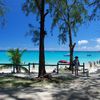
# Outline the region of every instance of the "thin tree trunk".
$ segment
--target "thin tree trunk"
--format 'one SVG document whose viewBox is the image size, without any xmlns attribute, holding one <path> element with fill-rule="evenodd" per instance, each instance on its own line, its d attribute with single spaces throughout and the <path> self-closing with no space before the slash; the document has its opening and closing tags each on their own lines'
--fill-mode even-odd
<svg viewBox="0 0 100 100">
<path fill-rule="evenodd" d="M 40 19 L 40 37 L 39 50 L 39 70 L 38 77 L 42 77 L 46 74 L 45 67 L 45 58 L 44 45 L 44 40 L 45 36 L 44 27 L 45 19 L 44 14 L 45 4 L 45 0 L 41 0 L 41 6 Z"/>
<path fill-rule="evenodd" d="M 72 70 L 72 74 L 73 72 L 73 56 L 74 48 L 76 44 L 75 42 L 73 45 L 72 40 L 72 35 L 70 27 L 69 29 L 69 41 L 70 53 L 70 64 L 69 69 Z"/>
<path fill-rule="evenodd" d="M 69 69 L 72 70 L 72 74 L 73 72 L 73 54 L 74 48 L 76 43 L 73 44 L 72 39 L 72 34 L 71 29 L 70 22 L 69 9 L 68 10 L 68 25 L 67 23 L 68 27 L 69 31 L 68 29 L 69 40 L 69 44 L 70 54 L 70 64 Z"/>
<path fill-rule="evenodd" d="M 72 37 L 71 28 L 69 26 L 69 42 L 70 54 L 70 65 L 69 69 L 72 70 L 72 69 L 73 65 L 72 67 L 73 63 L 73 50 Z"/>
<path fill-rule="evenodd" d="M 70 48 L 70 65 L 69 69 L 73 71 L 73 48 Z M 72 71 L 72 73 L 73 73 L 73 72 Z"/>
</svg>

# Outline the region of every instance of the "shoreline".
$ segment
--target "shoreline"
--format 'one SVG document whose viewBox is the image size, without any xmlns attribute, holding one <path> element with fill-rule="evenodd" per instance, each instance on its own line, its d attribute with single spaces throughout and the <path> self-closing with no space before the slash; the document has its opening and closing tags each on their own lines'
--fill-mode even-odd
<svg viewBox="0 0 100 100">
<path fill-rule="evenodd" d="M 69 62 L 69 56 L 64 56 L 70 53 L 68 52 L 70 51 L 57 51 L 59 52 L 55 51 L 45 51 L 45 63 L 48 64 L 58 64 L 56 63 L 60 60 L 65 60 Z M 95 61 L 100 60 L 100 52 L 96 51 L 75 51 L 74 54 L 74 56 L 78 56 L 79 58 L 79 60 L 81 64 L 85 62 L 91 61 Z M 38 63 L 39 59 L 39 52 L 37 51 L 26 51 L 23 55 L 21 59 L 22 63 L 24 63 L 28 64 L 29 62 L 32 63 Z M 6 51 L 2 52 L 1 50 L 0 55 L 0 63 L 11 63 L 11 61 L 10 61 Z"/>
<path fill-rule="evenodd" d="M 85 69 L 88 69 L 89 73 L 95 73 L 99 68 L 100 70 L 100 64 L 97 64 L 96 61 L 94 65 L 94 62 L 91 62 L 92 66 L 91 67 L 90 62 L 86 63 L 85 64 Z M 46 67 L 45 68 L 47 73 L 52 73 L 54 69 L 58 68 L 55 66 L 48 66 Z M 3 69 L 0 69 L 0 73 L 11 73 L 13 70 L 13 68 L 7 68 Z M 36 72 L 34 73 L 38 73 L 38 65 L 35 66 L 35 69 L 31 64 L 30 68 L 30 72 L 32 73 Z M 67 66 L 65 65 L 60 65 L 59 68 L 63 68 L 63 69 Z M 22 72 L 24 72 L 23 70 Z M 67 67 L 68 69 L 68 66 Z M 28 70 L 28 67 L 27 68 Z"/>
</svg>

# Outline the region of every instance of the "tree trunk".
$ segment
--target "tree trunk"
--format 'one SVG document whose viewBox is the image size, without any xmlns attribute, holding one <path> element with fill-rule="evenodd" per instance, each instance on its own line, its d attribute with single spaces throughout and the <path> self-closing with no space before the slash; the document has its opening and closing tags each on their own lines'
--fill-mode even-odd
<svg viewBox="0 0 100 100">
<path fill-rule="evenodd" d="M 72 69 L 73 65 L 72 67 L 73 63 L 73 50 L 72 37 L 71 28 L 69 26 L 69 42 L 70 54 L 70 64 L 69 69 L 72 70 L 73 68 Z"/>
<path fill-rule="evenodd" d="M 70 65 L 69 69 L 72 70 L 73 70 L 73 48 L 70 48 Z"/>
<path fill-rule="evenodd" d="M 44 29 L 45 18 L 44 15 L 45 4 L 45 0 L 41 0 L 41 5 L 40 18 L 40 39 L 39 43 L 40 41 L 39 46 L 39 70 L 38 77 L 42 77 L 46 74 L 45 67 L 45 58 L 44 45 L 45 32 Z"/>
<path fill-rule="evenodd" d="M 69 69 L 72 70 L 72 74 L 73 72 L 73 56 L 74 48 L 76 44 L 75 42 L 73 45 L 72 40 L 72 35 L 70 25 L 69 27 L 69 42 L 70 54 L 70 64 Z"/>
<path fill-rule="evenodd" d="M 76 44 L 75 42 L 73 45 L 72 38 L 71 26 L 69 13 L 68 11 L 68 21 L 67 26 L 68 24 L 68 29 L 69 41 L 70 54 L 70 64 L 69 69 L 72 70 L 72 74 L 73 72 L 73 56 L 74 48 Z M 68 10 L 69 12 L 69 9 Z"/>
</svg>

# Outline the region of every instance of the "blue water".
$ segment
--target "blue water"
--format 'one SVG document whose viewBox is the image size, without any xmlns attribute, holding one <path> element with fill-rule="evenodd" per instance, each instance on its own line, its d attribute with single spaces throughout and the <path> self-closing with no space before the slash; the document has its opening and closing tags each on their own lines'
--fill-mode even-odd
<svg viewBox="0 0 100 100">
<path fill-rule="evenodd" d="M 64 56 L 69 54 L 69 52 L 67 51 L 45 51 L 45 60 L 46 64 L 55 64 L 60 60 L 65 60 L 69 61 L 69 56 Z M 78 56 L 81 63 L 85 62 L 92 61 L 100 60 L 100 52 L 96 51 L 75 51 L 74 54 L 74 56 Z M 39 56 L 39 52 L 37 51 L 27 51 L 23 54 L 22 58 L 22 62 L 25 63 L 33 62 L 32 63 L 34 62 L 35 64 L 37 62 L 38 64 Z M 7 51 L 0 51 L 0 63 L 9 63 L 12 62 L 8 59 L 10 59 L 8 55 Z M 88 55 L 90 56 L 87 56 Z"/>
</svg>

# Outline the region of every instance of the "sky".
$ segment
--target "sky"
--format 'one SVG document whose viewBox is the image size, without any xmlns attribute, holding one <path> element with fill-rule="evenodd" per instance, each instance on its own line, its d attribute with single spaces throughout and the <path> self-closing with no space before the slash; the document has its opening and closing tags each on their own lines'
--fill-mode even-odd
<svg viewBox="0 0 100 100">
<path fill-rule="evenodd" d="M 40 25 L 38 24 L 40 23 L 36 22 L 36 18 L 35 18 L 34 14 L 30 14 L 29 16 L 26 16 L 24 12 L 22 10 L 22 5 L 25 0 L 7 0 L 6 3 L 8 10 L 5 16 L 6 20 L 6 25 L 4 27 L 0 27 L 0 50 L 6 50 L 12 48 L 17 48 L 31 50 L 38 50 L 38 45 L 36 46 L 31 40 L 31 36 L 26 36 L 26 34 L 29 30 L 28 24 L 30 24 L 30 23 L 37 27 Z M 75 50 L 80 51 L 100 51 L 100 21 L 94 21 L 90 22 L 92 23 L 88 22 L 79 27 L 79 29 L 75 38 L 73 35 L 73 41 L 77 43 L 76 44 Z M 57 28 L 54 28 L 53 33 L 53 37 L 51 34 L 50 23 L 51 25 L 52 20 L 49 15 L 47 15 L 45 24 L 45 28 L 47 32 L 47 34 L 45 38 L 45 50 L 69 50 L 69 44 L 68 39 L 65 45 L 59 44 L 58 38 L 57 38 L 59 33 Z"/>
</svg>

